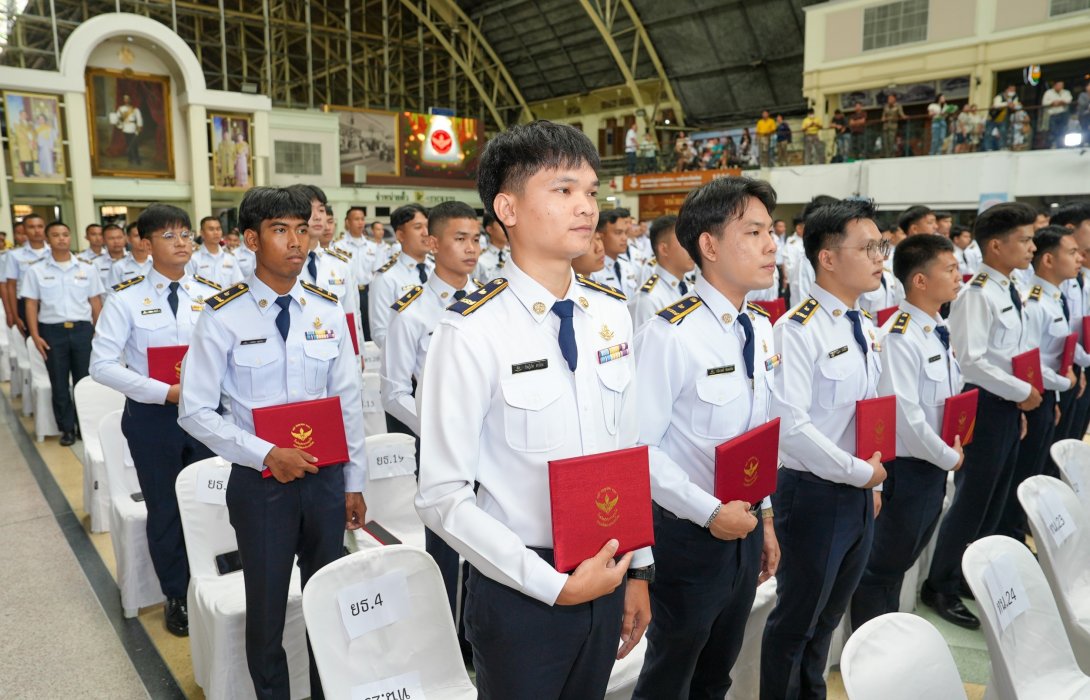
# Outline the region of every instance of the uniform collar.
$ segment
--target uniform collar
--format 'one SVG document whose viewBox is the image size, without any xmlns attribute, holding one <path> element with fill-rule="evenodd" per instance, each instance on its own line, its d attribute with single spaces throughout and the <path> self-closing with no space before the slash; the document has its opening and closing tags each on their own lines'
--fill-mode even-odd
<svg viewBox="0 0 1090 700">
<path fill-rule="evenodd" d="M 981 263 L 979 270 L 979 273 L 987 273 L 989 279 L 993 279 L 1005 288 L 1011 284 L 1011 278 L 999 272 L 985 263 Z"/>
<path fill-rule="evenodd" d="M 610 272 L 613 272 L 614 263 L 616 262 L 617 258 L 613 258 L 607 255 L 604 256 L 605 269 Z"/>
<path fill-rule="evenodd" d="M 664 269 L 660 264 L 656 264 L 654 270 L 654 274 L 658 275 L 660 281 L 664 281 L 672 288 L 676 288 L 681 281 L 671 273 Z"/>
<path fill-rule="evenodd" d="M 526 309 L 529 315 L 539 323 L 550 317 L 552 306 L 558 299 L 538 282 L 522 271 L 512 259 L 504 267 L 504 277 L 515 296 Z M 564 299 L 572 300 L 576 309 L 582 310 L 593 317 L 593 292 L 576 282 L 574 270 L 570 280 Z"/>
<path fill-rule="evenodd" d="M 724 330 L 729 330 L 737 320 L 740 310 L 704 278 L 700 277 L 695 284 L 695 291 Z"/>
<path fill-rule="evenodd" d="M 67 262 L 69 263 L 68 268 L 64 267 L 53 257 L 52 252 L 43 258 L 44 264 L 51 266 L 58 270 L 63 272 L 71 268 L 73 264 L 78 265 L 78 261 L 75 255 L 72 255 Z"/>
<path fill-rule="evenodd" d="M 453 294 L 458 290 L 447 283 L 440 278 L 438 274 L 432 273 L 424 285 L 443 302 L 454 303 Z M 468 293 L 475 289 L 475 285 L 473 285 L 472 278 L 468 278 L 466 286 L 462 289 Z"/>
<path fill-rule="evenodd" d="M 398 258 L 398 264 L 408 269 L 413 271 L 417 270 L 417 266 L 422 263 L 428 265 L 429 261 L 427 256 L 420 262 L 414 259 L 403 251 L 400 251 L 400 254 Z"/>
<path fill-rule="evenodd" d="M 938 326 L 946 326 L 945 321 L 939 316 L 932 317 L 924 311 L 905 300 L 900 305 L 900 310 L 910 314 L 910 318 L 911 322 L 917 323 L 925 333 L 930 333 Z"/>
<path fill-rule="evenodd" d="M 843 316 L 847 311 L 854 310 L 859 311 L 858 300 L 853 307 L 849 307 L 836 297 L 815 283 L 811 288 L 810 296 L 817 300 L 821 309 L 831 316 L 837 318 Z"/>
<path fill-rule="evenodd" d="M 1033 285 L 1037 285 L 1041 287 L 1043 292 L 1057 302 L 1062 294 L 1057 286 L 1043 279 L 1036 275 L 1034 275 L 1031 281 Z"/>
<path fill-rule="evenodd" d="M 217 260 L 224 255 L 225 248 L 221 246 L 218 253 L 213 254 L 206 246 L 202 244 L 200 248 L 200 252 L 204 255 L 211 258 Z"/>
<path fill-rule="evenodd" d="M 151 285 L 155 296 L 161 296 L 165 294 L 169 294 L 169 286 L 171 282 L 176 281 L 170 279 L 152 267 L 145 276 L 147 280 Z M 192 284 L 192 280 L 188 274 L 184 274 L 181 278 L 176 280 L 179 284 L 179 289 L 189 293 Z"/>
<path fill-rule="evenodd" d="M 260 311 L 263 315 L 268 313 L 271 309 L 278 308 L 275 302 L 279 295 L 254 274 L 247 280 L 249 292 L 254 298 Z M 294 284 L 287 294 L 301 306 L 305 306 L 304 290 L 297 278 Z"/>
</svg>

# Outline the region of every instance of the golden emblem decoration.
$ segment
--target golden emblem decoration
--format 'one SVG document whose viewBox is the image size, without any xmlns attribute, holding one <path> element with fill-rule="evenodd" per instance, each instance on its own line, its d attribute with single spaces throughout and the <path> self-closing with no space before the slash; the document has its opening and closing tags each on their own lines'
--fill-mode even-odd
<svg viewBox="0 0 1090 700">
<path fill-rule="evenodd" d="M 146 306 L 150 306 L 152 302 L 150 298 L 146 298 L 143 300 L 143 304 Z"/>
<path fill-rule="evenodd" d="M 878 420 L 875 425 L 875 435 L 880 438 L 884 435 L 885 427 L 884 421 Z"/>
<path fill-rule="evenodd" d="M 306 449 L 314 446 L 314 440 L 312 439 L 313 429 L 309 424 L 304 423 L 300 423 L 295 425 L 291 428 L 290 433 L 293 439 L 293 447 L 300 449 Z"/>
<path fill-rule="evenodd" d="M 843 311 L 840 309 L 834 309 L 832 313 L 834 317 L 838 317 L 842 315 Z"/>
<path fill-rule="evenodd" d="M 182 361 L 178 361 L 174 367 L 176 378 L 180 379 L 180 376 L 182 368 Z"/>
<path fill-rule="evenodd" d="M 533 306 L 533 310 L 536 314 L 540 315 L 546 313 L 546 307 L 544 303 L 540 302 L 536 302 Z"/>
<path fill-rule="evenodd" d="M 316 317 L 313 322 L 313 327 L 316 329 L 320 329 L 322 325 L 322 322 L 320 318 Z"/>
<path fill-rule="evenodd" d="M 263 309 L 267 307 L 268 303 L 266 299 L 261 299 L 258 303 L 259 307 Z"/>
<path fill-rule="evenodd" d="M 299 302 L 302 306 L 306 306 L 306 302 L 307 304 L 305 297 L 300 297 Z"/>
<path fill-rule="evenodd" d="M 612 340 L 615 334 L 609 329 L 607 325 L 603 324 L 599 333 L 600 337 L 607 341 Z"/>
<path fill-rule="evenodd" d="M 578 299 L 579 304 L 585 309 L 589 307 L 589 303 L 585 297 L 581 296 Z"/>
<path fill-rule="evenodd" d="M 766 340 L 762 340 L 762 348 L 763 352 L 767 354 L 768 352 L 768 347 L 767 342 Z"/>
<path fill-rule="evenodd" d="M 743 483 L 745 487 L 751 487 L 756 481 L 758 476 L 759 462 L 758 458 L 756 456 L 752 456 L 746 462 L 743 469 L 744 474 Z"/>
<path fill-rule="evenodd" d="M 733 317 L 729 314 L 723 314 L 722 317 L 722 321 L 726 324 L 730 324 L 733 319 Z"/>
<path fill-rule="evenodd" d="M 615 524 L 619 518 L 620 513 L 617 507 L 619 499 L 619 494 L 611 487 L 608 486 L 601 489 L 597 494 L 595 498 L 595 504 L 597 508 L 597 522 L 600 527 L 609 527 Z"/>
<path fill-rule="evenodd" d="M 967 413 L 963 410 L 959 415 L 957 420 L 959 433 L 963 429 L 967 420 Z"/>
</svg>

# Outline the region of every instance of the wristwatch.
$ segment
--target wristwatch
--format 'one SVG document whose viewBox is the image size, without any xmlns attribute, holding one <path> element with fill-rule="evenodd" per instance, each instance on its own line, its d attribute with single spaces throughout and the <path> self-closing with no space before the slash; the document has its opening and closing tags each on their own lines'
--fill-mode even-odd
<svg viewBox="0 0 1090 700">
<path fill-rule="evenodd" d="M 627 573 L 628 578 L 635 580 L 643 580 L 649 583 L 654 582 L 655 576 L 655 564 L 651 564 L 647 566 L 638 568 L 630 568 Z"/>
</svg>

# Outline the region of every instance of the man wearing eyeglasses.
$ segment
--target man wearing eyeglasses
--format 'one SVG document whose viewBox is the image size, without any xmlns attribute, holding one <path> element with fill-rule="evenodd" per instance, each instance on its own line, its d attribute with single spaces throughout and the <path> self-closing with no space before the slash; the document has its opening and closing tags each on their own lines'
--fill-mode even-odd
<svg viewBox="0 0 1090 700">
<path fill-rule="evenodd" d="M 146 276 L 138 276 L 116 285 L 103 308 L 92 347 L 90 373 L 95 380 L 127 396 L 121 426 L 133 458 L 148 513 L 147 533 L 150 556 L 166 600 L 166 629 L 176 636 L 188 636 L 186 598 L 190 574 L 174 485 L 179 472 L 189 464 L 213 456 L 209 449 L 183 431 L 177 423 L 180 380 L 163 381 L 150 377 L 148 353 L 150 348 L 186 346 L 206 300 L 222 291 L 220 285 L 185 273 L 192 255 L 192 236 L 188 214 L 172 205 L 152 204 L 142 213 L 137 222 L 141 242 L 149 247 L 154 263 Z"/>
</svg>

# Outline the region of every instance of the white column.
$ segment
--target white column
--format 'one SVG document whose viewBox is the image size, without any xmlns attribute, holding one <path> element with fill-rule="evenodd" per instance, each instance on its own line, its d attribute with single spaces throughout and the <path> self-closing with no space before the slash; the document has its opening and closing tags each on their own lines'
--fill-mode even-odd
<svg viewBox="0 0 1090 700">
<path fill-rule="evenodd" d="M 269 112 L 259 111 L 253 114 L 253 123 L 251 150 L 253 157 L 253 183 L 257 186 L 267 186 L 271 175 L 272 161 L 272 142 L 270 133 Z"/>
<path fill-rule="evenodd" d="M 12 234 L 13 222 L 11 214 L 11 208 L 12 204 L 7 182 L 7 175 L 6 168 L 9 154 L 12 150 L 8 150 L 0 153 L 0 230 L 4 231 L 8 233 L 8 241 L 10 244 L 13 240 Z M 9 140 L 9 146 L 14 147 Z"/>
<path fill-rule="evenodd" d="M 210 164 L 208 148 L 208 130 L 206 108 L 202 105 L 188 104 L 187 109 L 188 135 L 191 169 L 191 183 L 192 215 L 194 222 L 211 214 L 211 193 Z"/>
<path fill-rule="evenodd" d="M 68 156 L 66 163 L 71 184 L 74 218 L 69 221 L 74 238 L 78 238 L 87 224 L 100 220 L 95 207 L 93 193 L 88 115 L 85 95 L 80 92 L 69 92 L 64 94 L 65 108 L 65 117 L 68 139 Z"/>
</svg>

